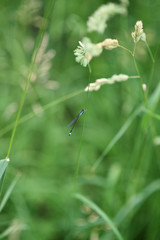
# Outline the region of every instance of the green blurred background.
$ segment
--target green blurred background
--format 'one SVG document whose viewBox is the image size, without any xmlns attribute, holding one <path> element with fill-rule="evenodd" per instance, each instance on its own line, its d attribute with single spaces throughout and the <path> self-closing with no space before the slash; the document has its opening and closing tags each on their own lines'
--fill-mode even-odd
<svg viewBox="0 0 160 240">
<path fill-rule="evenodd" d="M 7 171 L 3 188 L 3 195 L 18 172 L 22 174 L 0 217 L 0 225 L 1 233 L 10 225 L 18 228 L 3 239 L 31 239 L 58 240 L 62 239 L 105 240 L 112 240 L 116 238 L 108 225 L 86 205 L 71 197 L 78 154 L 80 149 L 80 165 L 77 183 L 77 191 L 93 201 L 116 222 L 119 216 L 119 230 L 126 240 L 160 240 L 160 196 L 159 187 L 160 171 L 160 146 L 154 142 L 160 130 L 159 122 L 143 113 L 136 116 L 124 134 L 105 156 L 95 172 L 91 171 L 93 165 L 109 144 L 129 117 L 143 102 L 141 91 L 138 79 L 131 79 L 126 82 L 103 86 L 99 91 L 89 93 L 89 103 L 86 114 L 82 116 L 74 130 L 72 136 L 68 136 L 70 129 L 66 126 L 86 105 L 87 97 L 85 92 L 53 106 L 39 114 L 35 113 L 47 104 L 56 101 L 62 97 L 85 88 L 88 83 L 89 71 L 75 62 L 73 51 L 84 36 L 88 36 L 96 43 L 108 38 L 118 39 L 120 44 L 132 50 L 133 44 L 131 33 L 137 20 L 142 20 L 147 37 L 148 43 L 156 59 L 154 66 L 143 42 L 137 46 L 136 58 L 143 80 L 147 85 L 152 72 L 152 80 L 148 98 L 157 96 L 154 110 L 158 115 L 159 109 L 159 94 L 155 95 L 159 82 L 159 51 L 160 1 L 144 0 L 140 1 L 136 0 L 130 1 L 127 15 L 117 15 L 108 21 L 108 26 L 104 34 L 88 33 L 86 25 L 89 16 L 101 5 L 110 1 L 58 0 L 55 5 L 44 40 L 43 51 L 41 58 L 37 64 L 25 101 L 22 117 L 32 112 L 34 116 L 19 125 L 16 134 L 10 157 L 11 161 Z M 1 159 L 5 158 L 8 150 L 11 132 L 4 130 L 15 120 L 18 107 L 34 48 L 34 44 L 39 30 L 40 23 L 47 1 L 37 0 L 21 0 L 6 1 L 0 0 L 0 99 L 1 128 L 0 133 Z M 97 79 L 122 73 L 131 76 L 137 75 L 132 57 L 122 49 L 118 48 L 111 51 L 104 51 L 101 56 L 91 61 L 91 83 Z M 153 183 L 157 184 L 157 190 L 151 185 L 148 196 L 146 187 Z M 118 215 L 123 207 L 127 217 Z M 125 204 L 132 199 L 130 205 Z"/>
</svg>

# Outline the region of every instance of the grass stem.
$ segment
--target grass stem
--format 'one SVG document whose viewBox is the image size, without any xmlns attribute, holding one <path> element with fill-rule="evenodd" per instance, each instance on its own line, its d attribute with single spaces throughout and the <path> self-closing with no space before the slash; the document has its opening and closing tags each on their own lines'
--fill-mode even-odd
<svg viewBox="0 0 160 240">
<path fill-rule="evenodd" d="M 27 92 L 29 85 L 30 81 L 33 71 L 36 61 L 36 59 L 44 34 L 46 30 L 48 21 L 51 14 L 53 10 L 55 2 L 54 0 L 50 0 L 49 2 L 48 0 L 48 5 L 47 5 L 43 20 L 42 21 L 41 27 L 39 32 L 35 46 L 35 48 L 33 54 L 32 60 L 30 66 L 28 74 L 28 76 L 26 79 L 25 85 L 20 102 L 17 114 L 16 119 L 13 130 L 11 136 L 11 137 L 7 154 L 7 157 L 5 158 L 9 158 L 9 157 L 13 143 L 15 136 L 16 131 L 19 121 L 22 110 Z"/>
</svg>

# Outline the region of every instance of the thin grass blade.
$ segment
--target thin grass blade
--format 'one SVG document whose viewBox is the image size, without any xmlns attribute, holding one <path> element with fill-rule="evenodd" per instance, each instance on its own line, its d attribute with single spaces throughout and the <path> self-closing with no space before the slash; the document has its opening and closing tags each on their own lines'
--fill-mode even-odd
<svg viewBox="0 0 160 240">
<path fill-rule="evenodd" d="M 1 195 L 1 191 L 4 179 L 6 169 L 8 165 L 9 161 L 9 159 L 2 159 L 4 160 L 0 160 L 0 193 Z"/>
<path fill-rule="evenodd" d="M 9 198 L 18 180 L 20 176 L 19 174 L 18 174 L 13 181 L 9 187 L 2 200 L 0 204 L 0 212 L 1 212 L 7 202 L 7 201 Z"/>
<path fill-rule="evenodd" d="M 9 161 L 6 159 L 2 159 L 4 160 L 0 160 L 0 181 L 3 177 L 3 175 L 8 165 Z"/>
<path fill-rule="evenodd" d="M 119 231 L 113 222 L 104 211 L 99 208 L 96 204 L 82 195 L 80 194 L 75 194 L 75 198 L 79 200 L 84 203 L 85 203 L 91 207 L 98 215 L 102 217 L 102 218 L 112 229 L 114 233 L 117 237 L 117 239 L 122 240 L 123 240 L 123 238 Z"/>
<path fill-rule="evenodd" d="M 136 194 L 130 198 L 128 202 L 123 206 L 117 214 L 115 218 L 115 221 L 117 225 L 118 225 L 123 222 L 126 217 L 133 211 L 134 211 L 133 216 L 132 214 L 132 218 L 135 214 L 139 206 L 140 207 L 143 203 L 144 201 L 154 193 L 157 191 L 160 191 L 160 179 L 158 179 L 150 184 L 146 187 L 145 187 L 141 193 Z"/>
</svg>

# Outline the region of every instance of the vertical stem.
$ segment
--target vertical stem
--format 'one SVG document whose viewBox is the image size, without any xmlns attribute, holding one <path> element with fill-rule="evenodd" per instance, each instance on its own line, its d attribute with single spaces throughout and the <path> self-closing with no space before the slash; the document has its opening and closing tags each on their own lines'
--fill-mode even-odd
<svg viewBox="0 0 160 240">
<path fill-rule="evenodd" d="M 30 80 L 31 74 L 29 74 L 25 84 L 25 87 L 22 94 L 21 100 L 19 106 L 19 108 L 17 114 L 16 119 L 12 133 L 9 146 L 7 156 L 6 158 L 9 158 L 10 153 L 13 143 L 13 139 L 14 141 L 15 134 L 18 124 L 21 113 L 24 103 L 25 98 L 29 84 Z"/>
<path fill-rule="evenodd" d="M 44 33 L 47 27 L 49 17 L 51 14 L 53 10 L 55 3 L 56 0 L 50 0 L 49 2 L 48 0 L 47 6 L 45 10 L 46 10 L 39 33 L 35 46 L 35 48 L 33 54 L 32 60 L 30 66 L 27 79 L 26 80 L 25 85 L 20 102 L 19 107 L 17 114 L 16 119 L 12 133 L 8 150 L 7 157 L 5 158 L 9 158 L 9 157 L 13 143 L 16 131 L 19 121 L 21 113 L 24 103 L 26 95 L 30 81 L 35 64 L 36 60 L 36 59 L 40 45 L 42 41 L 42 39 L 44 35 Z"/>
<path fill-rule="evenodd" d="M 85 119 L 84 119 L 82 131 L 81 136 L 79 149 L 76 163 L 76 167 L 74 175 L 74 179 L 73 190 L 73 195 L 76 191 L 77 183 L 77 181 L 79 170 L 80 160 L 80 156 L 82 145 L 83 132 L 84 132 Z M 88 86 L 89 86 L 91 75 L 91 68 L 89 62 L 88 64 L 89 75 L 88 82 Z M 86 109 L 88 109 L 89 99 L 89 91 L 87 91 L 87 92 L 86 107 L 85 105 Z"/>
<path fill-rule="evenodd" d="M 74 180 L 73 191 L 73 195 L 76 191 L 77 185 L 77 181 L 79 169 L 80 163 L 80 156 L 82 145 L 83 132 L 84 128 L 84 123 L 83 121 L 83 126 L 81 136 L 79 149 L 77 158 L 76 163 L 76 167 L 74 175 Z"/>
<path fill-rule="evenodd" d="M 134 62 L 136 70 L 140 80 L 140 86 L 141 84 L 140 88 L 141 87 L 144 100 L 144 104 L 147 105 L 147 97 L 144 90 L 143 89 L 143 82 L 140 74 L 139 69 L 137 65 L 136 60 L 134 55 L 132 55 L 133 57 Z"/>
<path fill-rule="evenodd" d="M 147 48 L 152 61 L 153 64 L 155 61 L 153 55 L 149 46 L 146 40 L 145 43 Z"/>
<path fill-rule="evenodd" d="M 134 45 L 133 55 L 132 53 L 133 57 L 135 54 L 136 46 L 136 42 Z"/>
<path fill-rule="evenodd" d="M 127 51 L 132 55 L 134 62 L 137 73 L 140 79 L 140 87 L 142 90 L 143 97 L 144 99 L 144 103 L 146 107 L 147 103 L 147 96 L 144 90 L 143 89 L 143 83 L 142 79 L 140 75 L 140 72 L 137 65 L 135 57 L 136 44 L 135 42 L 133 53 L 128 49 L 121 45 L 119 45 L 117 46 Z"/>
</svg>

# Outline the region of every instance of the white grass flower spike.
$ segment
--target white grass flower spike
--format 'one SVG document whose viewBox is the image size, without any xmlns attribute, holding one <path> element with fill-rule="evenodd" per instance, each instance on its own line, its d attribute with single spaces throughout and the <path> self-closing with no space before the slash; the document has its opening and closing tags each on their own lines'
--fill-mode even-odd
<svg viewBox="0 0 160 240">
<path fill-rule="evenodd" d="M 115 39 L 108 38 L 106 39 L 102 42 L 97 44 L 100 46 L 108 50 L 111 50 L 119 46 L 118 41 L 119 40 Z"/>
<path fill-rule="evenodd" d="M 90 83 L 89 86 L 88 86 L 83 90 L 87 92 L 88 91 L 95 91 L 99 90 L 102 85 L 108 84 L 111 85 L 109 84 L 114 84 L 116 82 L 121 82 L 126 81 L 130 78 L 139 78 L 139 76 L 129 76 L 124 74 L 120 74 L 118 75 L 114 74 L 113 76 L 109 78 L 105 78 L 97 79 L 94 83 Z"/>
<path fill-rule="evenodd" d="M 75 60 L 77 60 L 75 61 L 79 63 L 83 66 L 86 67 L 88 65 L 88 61 L 86 53 L 86 51 L 85 47 L 81 41 L 79 41 L 79 45 L 74 51 L 74 55 L 76 56 Z"/>
<path fill-rule="evenodd" d="M 117 14 L 126 14 L 127 12 L 126 5 L 121 4 L 109 3 L 104 5 L 103 5 L 98 8 L 89 18 L 87 24 L 88 30 L 89 32 L 96 31 L 102 34 L 107 26 L 107 21 L 113 16 Z"/>
<path fill-rule="evenodd" d="M 75 51 L 74 49 L 74 55 L 76 56 L 75 60 L 83 66 L 86 67 L 90 61 L 91 61 L 93 57 L 97 57 L 102 53 L 103 49 L 110 50 L 111 50 L 119 46 L 118 40 L 116 39 L 114 39 L 108 38 L 101 42 L 97 43 L 92 43 L 90 39 L 86 37 L 82 39 L 82 43 L 81 41 L 79 41 L 79 45 Z"/>
<path fill-rule="evenodd" d="M 137 21 L 135 25 L 135 32 L 131 32 L 133 33 L 131 34 L 134 41 L 136 44 L 141 38 L 142 36 L 143 38 L 143 25 L 142 21 Z"/>
</svg>

